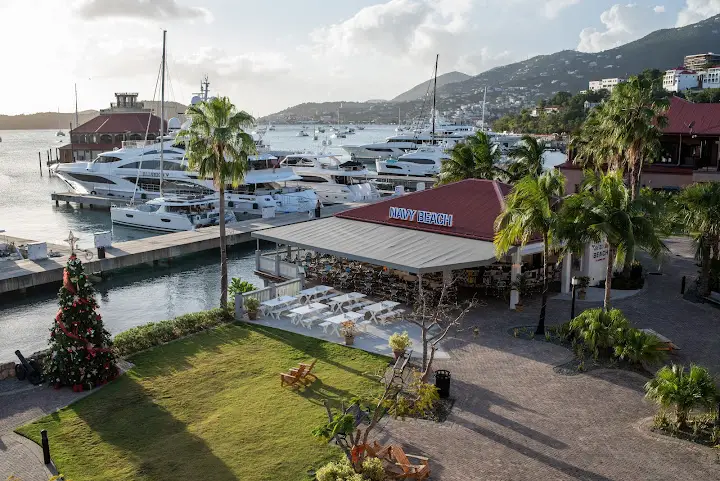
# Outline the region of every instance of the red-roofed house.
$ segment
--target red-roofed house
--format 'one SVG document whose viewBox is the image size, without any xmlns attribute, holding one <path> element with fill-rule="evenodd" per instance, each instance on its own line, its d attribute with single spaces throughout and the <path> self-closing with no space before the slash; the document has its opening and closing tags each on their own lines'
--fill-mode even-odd
<svg viewBox="0 0 720 481">
<path fill-rule="evenodd" d="M 137 101 L 138 93 L 116 93 L 116 102 L 111 104 L 110 108 L 102 110 L 98 116 L 70 131 L 70 137 L 71 143 L 60 147 L 60 162 L 87 161 L 92 159 L 101 153 L 121 147 L 124 140 L 145 140 L 147 132 L 147 140 L 154 140 L 161 132 L 161 122 L 160 118 L 152 114 L 151 109 L 146 109 L 142 103 Z"/>
<path fill-rule="evenodd" d="M 671 97 L 670 106 L 666 113 L 667 125 L 662 129 L 663 135 L 661 139 L 662 153 L 651 165 L 644 165 L 640 182 L 641 186 L 656 189 L 676 189 L 697 182 L 720 180 L 719 144 L 720 140 L 720 103 L 693 103 L 678 97 Z M 568 179 L 567 190 L 572 193 L 581 182 L 582 176 L 581 169 L 570 162 L 558 166 Z"/>
</svg>

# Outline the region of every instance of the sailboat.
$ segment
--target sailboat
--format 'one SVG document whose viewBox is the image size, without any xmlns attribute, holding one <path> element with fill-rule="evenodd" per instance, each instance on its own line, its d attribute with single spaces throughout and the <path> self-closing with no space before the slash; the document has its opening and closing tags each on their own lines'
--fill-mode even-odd
<svg viewBox="0 0 720 481">
<path fill-rule="evenodd" d="M 159 197 L 139 206 L 133 205 L 135 194 L 131 199 L 131 205 L 127 207 L 111 207 L 110 211 L 112 223 L 143 229 L 170 232 L 192 230 L 198 227 L 213 225 L 219 223 L 220 211 L 220 200 L 217 194 L 207 196 L 201 195 L 163 195 L 164 161 L 165 113 L 166 31 L 163 31 L 163 44 L 161 74 L 160 133 L 158 150 L 160 154 Z M 233 212 L 226 212 L 226 222 L 236 221 Z M 138 173 L 143 168 L 141 158 Z"/>
<path fill-rule="evenodd" d="M 65 134 L 60 127 L 60 123 L 61 123 L 60 119 L 60 115 L 59 108 L 58 109 L 58 120 L 59 130 L 56 132 L 56 136 L 61 137 L 61 136 L 64 137 L 65 135 Z"/>
<path fill-rule="evenodd" d="M 401 110 L 402 109 L 398 108 L 398 125 L 395 130 L 397 132 L 403 132 L 404 130 L 402 126 L 401 125 Z"/>
</svg>

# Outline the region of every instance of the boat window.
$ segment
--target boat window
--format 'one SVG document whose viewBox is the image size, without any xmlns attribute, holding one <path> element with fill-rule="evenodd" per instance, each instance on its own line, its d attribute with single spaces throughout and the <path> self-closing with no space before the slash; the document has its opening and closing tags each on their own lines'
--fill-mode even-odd
<svg viewBox="0 0 720 481">
<path fill-rule="evenodd" d="M 286 158 L 283 162 L 283 164 L 288 165 L 297 165 L 298 161 L 298 159 L 294 158 Z"/>
<path fill-rule="evenodd" d="M 377 152 L 382 152 L 391 153 L 394 151 L 390 148 L 369 148 L 366 150 Z"/>
<path fill-rule="evenodd" d="M 108 179 L 98 176 L 86 174 L 76 173 L 68 173 L 66 174 L 78 180 L 86 182 L 91 182 L 101 184 L 115 184 L 114 182 Z"/>
<path fill-rule="evenodd" d="M 434 165 L 435 161 L 431 159 L 417 158 L 409 158 L 407 159 L 403 159 L 403 161 L 417 164 L 430 165 Z"/>
<path fill-rule="evenodd" d="M 94 162 L 97 163 L 111 163 L 116 162 L 122 160 L 120 158 L 112 156 L 100 155 L 102 156 L 98 156 Z"/>
<path fill-rule="evenodd" d="M 139 162 L 133 162 L 121 166 L 118 168 L 124 168 L 135 169 L 139 168 Z"/>
<path fill-rule="evenodd" d="M 390 169 L 398 169 L 402 170 L 402 167 L 395 165 L 387 164 L 386 163 L 385 168 Z"/>
<path fill-rule="evenodd" d="M 324 178 L 316 176 L 304 175 L 301 176 L 301 181 L 305 182 L 324 183 L 328 182 L 328 180 Z"/>
<path fill-rule="evenodd" d="M 156 150 L 151 150 L 146 152 L 145 152 L 142 154 L 143 156 L 148 155 L 153 155 L 158 154 L 158 151 Z"/>
</svg>

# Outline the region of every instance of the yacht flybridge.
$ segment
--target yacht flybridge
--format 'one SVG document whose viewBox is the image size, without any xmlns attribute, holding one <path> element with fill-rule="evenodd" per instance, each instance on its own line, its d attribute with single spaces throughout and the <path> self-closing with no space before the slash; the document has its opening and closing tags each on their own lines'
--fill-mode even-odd
<svg viewBox="0 0 720 481">
<path fill-rule="evenodd" d="M 220 216 L 219 205 L 219 197 L 215 195 L 208 196 L 198 195 L 179 195 L 156 198 L 138 206 L 122 207 L 112 207 L 110 211 L 112 223 L 120 225 L 157 231 L 174 232 L 192 230 L 198 227 L 205 227 L 218 224 Z M 225 222 L 232 222 L 236 220 L 233 212 L 225 212 Z"/>
<path fill-rule="evenodd" d="M 387 137 L 384 142 L 380 142 L 358 145 L 343 145 L 342 147 L 350 156 L 352 160 L 369 161 L 400 156 L 418 149 L 423 146 L 432 144 L 432 136 L 428 134 L 416 134 L 411 133 Z"/>
<path fill-rule="evenodd" d="M 391 158 L 384 160 L 376 160 L 376 167 L 378 175 L 414 176 L 427 177 L 439 175 L 443 160 L 444 161 L 451 158 L 442 148 L 436 147 L 424 147 L 413 152 L 395 158 Z"/>
<path fill-rule="evenodd" d="M 287 183 L 290 185 L 311 187 L 323 203 L 359 202 L 379 199 L 380 195 L 376 188 L 368 179 L 371 174 L 363 165 L 355 161 L 343 162 L 333 155 L 325 154 L 302 153 L 289 155 L 280 163 L 281 167 L 292 167 L 295 173 L 299 176 L 300 180 Z"/>
</svg>

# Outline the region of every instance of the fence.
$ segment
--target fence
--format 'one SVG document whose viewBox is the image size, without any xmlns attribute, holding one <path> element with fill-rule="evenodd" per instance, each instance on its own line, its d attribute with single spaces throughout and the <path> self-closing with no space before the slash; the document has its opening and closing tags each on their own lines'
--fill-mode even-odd
<svg viewBox="0 0 720 481">
<path fill-rule="evenodd" d="M 244 300 L 250 297 L 254 297 L 260 302 L 264 302 L 282 296 L 296 296 L 303 288 L 301 279 L 297 278 L 276 284 L 272 284 L 268 287 L 241 294 L 238 296 L 241 302 L 235 307 L 242 307 L 244 304 Z"/>
<path fill-rule="evenodd" d="M 270 252 L 271 257 L 262 255 L 261 251 L 256 251 L 256 270 L 259 272 L 269 274 L 276 277 L 288 279 L 296 279 L 301 277 L 299 267 L 294 263 L 280 260 L 275 252 Z"/>
</svg>

